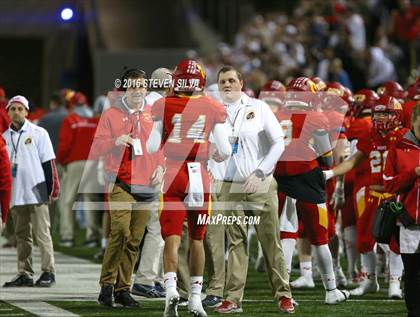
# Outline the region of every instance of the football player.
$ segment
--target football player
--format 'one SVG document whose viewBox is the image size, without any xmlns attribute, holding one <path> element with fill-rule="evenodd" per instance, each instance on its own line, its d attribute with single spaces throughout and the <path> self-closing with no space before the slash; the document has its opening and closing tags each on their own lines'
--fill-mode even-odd
<svg viewBox="0 0 420 317">
<path fill-rule="evenodd" d="M 368 195 L 367 203 L 362 213 L 358 219 L 358 238 L 357 243 L 359 251 L 362 255 L 362 263 L 367 273 L 367 278 L 361 283 L 359 287 L 351 291 L 350 294 L 358 296 L 379 291 L 379 285 L 377 280 L 376 263 L 376 256 L 374 249 L 376 243 L 371 232 L 374 214 L 380 203 L 384 199 L 390 198 L 392 195 L 386 193 L 383 184 L 383 174 L 388 148 L 391 143 L 399 141 L 407 131 L 407 129 L 401 129 L 401 121 L 402 109 L 401 105 L 396 98 L 389 96 L 382 96 L 372 108 L 372 116 L 373 128 L 371 132 L 370 138 L 360 139 L 357 145 L 357 152 L 348 159 L 331 170 L 324 172 L 326 179 L 336 176 L 343 175 L 355 167 L 365 162 L 369 163 L 369 168 Z M 395 240 L 390 243 L 390 275 L 388 295 L 391 298 L 402 298 L 400 286 L 400 281 L 402 273 L 402 262 L 398 246 Z"/>
<path fill-rule="evenodd" d="M 285 142 L 286 147 L 276 167 L 275 174 L 279 191 L 279 208 L 282 212 L 280 218 L 281 236 L 286 262 L 290 270 L 293 252 L 297 235 L 297 215 L 302 222 L 305 233 L 314 247 L 326 292 L 325 304 L 335 304 L 344 301 L 348 298 L 349 292 L 337 290 L 335 279 L 331 254 L 328 245 L 328 220 L 325 190 L 325 181 L 317 159 L 319 155 L 323 164 L 331 166 L 332 162 L 331 146 L 328 132 L 329 126 L 327 118 L 321 113 L 315 110 L 319 103 L 316 84 L 310 79 L 305 77 L 299 77 L 289 82 L 284 103 L 285 111 L 280 112 L 277 116 L 285 131 L 286 138 Z"/>
<path fill-rule="evenodd" d="M 155 123 L 150 137 L 147 144 L 148 151 L 152 153 L 163 147 L 167 167 L 164 180 L 163 208 L 160 219 L 162 237 L 165 241 L 164 252 L 164 280 L 166 291 L 165 316 L 178 316 L 177 307 L 179 300 L 179 295 L 176 288 L 177 284 L 177 275 L 178 251 L 180 244 L 184 219 L 188 218 L 190 245 L 190 259 L 189 264 L 191 279 L 191 293 L 189 297 L 188 308 L 190 312 L 196 316 L 206 316 L 200 297 L 203 282 L 204 256 L 203 240 L 205 233 L 205 225 L 210 207 L 210 180 L 206 170 L 205 163 L 208 157 L 208 137 L 212 130 L 218 153 L 223 158 L 229 157 L 231 153 L 231 146 L 222 124 L 226 121 L 226 113 L 223 106 L 203 94 L 206 78 L 202 66 L 195 61 L 186 59 L 180 62 L 173 73 L 173 94 L 155 102 L 152 109 L 152 116 Z"/>
</svg>

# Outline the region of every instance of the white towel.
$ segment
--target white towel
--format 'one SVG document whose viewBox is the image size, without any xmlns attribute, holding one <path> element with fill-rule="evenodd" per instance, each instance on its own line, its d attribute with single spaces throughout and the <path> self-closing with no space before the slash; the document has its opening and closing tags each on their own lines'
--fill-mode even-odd
<svg viewBox="0 0 420 317">
<path fill-rule="evenodd" d="M 203 207 L 204 203 L 204 193 L 202 177 L 201 172 L 201 164 L 198 162 L 189 162 L 187 164 L 189 179 L 189 188 L 187 197 L 185 198 L 185 202 L 187 202 L 189 207 Z"/>
<path fill-rule="evenodd" d="M 279 221 L 280 223 L 280 231 L 289 232 L 297 232 L 298 230 L 298 220 L 296 206 L 296 199 L 287 196 L 283 208 Z"/>
</svg>

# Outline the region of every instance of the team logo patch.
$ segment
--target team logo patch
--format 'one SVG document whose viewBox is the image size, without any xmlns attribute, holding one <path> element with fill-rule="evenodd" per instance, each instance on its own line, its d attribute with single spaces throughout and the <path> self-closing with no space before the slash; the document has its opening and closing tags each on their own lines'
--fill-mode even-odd
<svg viewBox="0 0 420 317">
<path fill-rule="evenodd" d="M 33 138 L 29 137 L 25 140 L 25 144 L 31 144 L 32 143 L 32 139 Z"/>
<path fill-rule="evenodd" d="M 255 119 L 255 113 L 253 111 L 249 112 L 246 116 L 246 119 L 249 120 L 253 119 L 254 117 Z"/>
<path fill-rule="evenodd" d="M 143 113 L 143 117 L 145 121 L 149 122 L 152 121 L 151 115 L 148 113 Z"/>
</svg>

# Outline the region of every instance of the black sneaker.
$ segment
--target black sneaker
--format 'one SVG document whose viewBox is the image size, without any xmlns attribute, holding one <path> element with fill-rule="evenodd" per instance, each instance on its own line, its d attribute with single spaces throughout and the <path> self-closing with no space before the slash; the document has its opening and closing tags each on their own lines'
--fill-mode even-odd
<svg viewBox="0 0 420 317">
<path fill-rule="evenodd" d="M 113 286 L 108 284 L 106 284 L 102 286 L 101 289 L 98 299 L 98 303 L 105 306 L 112 307 L 114 306 L 113 301 Z"/>
<path fill-rule="evenodd" d="M 161 298 L 166 296 L 164 295 L 163 297 L 162 294 L 155 288 L 157 287 L 153 286 L 142 284 L 134 283 L 132 289 L 131 293 L 134 295 L 141 296 L 149 298 Z"/>
<path fill-rule="evenodd" d="M 207 295 L 202 301 L 202 305 L 210 308 L 214 308 L 219 306 L 221 305 L 223 301 L 222 297 L 211 295 Z"/>
<path fill-rule="evenodd" d="M 34 286 L 33 278 L 25 274 L 20 274 L 15 277 L 9 282 L 4 283 L 3 287 L 30 287 Z"/>
<path fill-rule="evenodd" d="M 125 290 L 121 291 L 114 293 L 115 303 L 127 308 L 134 308 L 139 306 L 138 302 L 136 300 L 135 301 L 131 295 L 129 290 Z"/>
<path fill-rule="evenodd" d="M 166 289 L 163 287 L 161 283 L 157 282 L 153 283 L 155 284 L 155 287 L 156 291 L 160 293 L 161 295 L 161 297 L 166 297 Z"/>
<path fill-rule="evenodd" d="M 183 297 L 180 297 L 179 299 L 178 306 L 187 306 L 188 304 L 188 299 Z"/>
<path fill-rule="evenodd" d="M 39 287 L 50 287 L 56 283 L 54 273 L 48 272 L 43 272 L 37 281 L 35 285 Z"/>
</svg>

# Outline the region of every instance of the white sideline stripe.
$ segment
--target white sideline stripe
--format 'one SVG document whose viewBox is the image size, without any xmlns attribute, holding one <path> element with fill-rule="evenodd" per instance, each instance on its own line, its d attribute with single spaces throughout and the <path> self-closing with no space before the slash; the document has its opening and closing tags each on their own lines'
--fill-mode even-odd
<svg viewBox="0 0 420 317">
<path fill-rule="evenodd" d="M 6 301 L 10 304 L 38 316 L 43 317 L 81 317 L 78 315 L 73 313 L 52 305 L 45 302 L 23 301 Z"/>
<path fill-rule="evenodd" d="M 10 308 L 0 308 L 0 311 L 11 311 L 14 309 Z"/>
<path fill-rule="evenodd" d="M 399 302 L 403 302 L 403 300 L 387 299 L 349 299 L 345 302 L 393 302 L 397 303 Z M 294 298 L 294 301 L 295 299 L 297 303 L 306 302 L 323 302 L 324 304 L 324 300 L 318 299 L 298 299 Z M 275 301 L 273 300 L 261 300 L 247 299 L 249 300 L 244 300 L 241 302 L 268 302 L 272 303 Z"/>
</svg>

